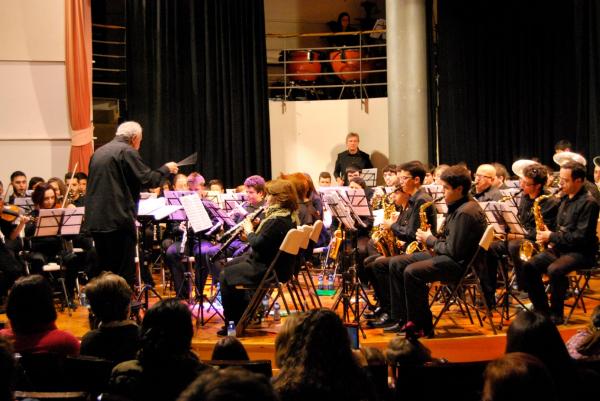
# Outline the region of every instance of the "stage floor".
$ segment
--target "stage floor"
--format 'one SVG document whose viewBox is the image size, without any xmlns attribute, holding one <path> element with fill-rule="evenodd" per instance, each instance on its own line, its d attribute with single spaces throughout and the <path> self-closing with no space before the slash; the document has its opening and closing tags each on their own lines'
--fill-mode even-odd
<svg viewBox="0 0 600 401">
<path fill-rule="evenodd" d="M 435 339 L 423 339 L 423 343 L 431 349 L 434 357 L 443 357 L 453 362 L 487 360 L 495 358 L 503 354 L 505 346 L 505 337 L 509 322 L 505 322 L 503 327 L 495 336 L 487 321 L 482 328 L 475 319 L 474 325 L 454 306 L 445 315 L 437 326 Z M 274 359 L 274 339 L 286 316 L 279 322 L 274 322 L 271 315 L 260 327 L 251 327 L 241 340 L 252 359 Z M 197 327 L 193 340 L 193 347 L 202 360 L 210 359 L 213 347 L 218 340 L 216 333 L 224 323 L 219 317 L 213 317 L 205 325 Z M 70 317 L 66 312 L 59 312 L 58 327 L 69 331 L 80 339 L 89 329 L 87 308 L 78 307 Z M 591 310 L 600 302 L 593 299 L 585 298 L 587 314 L 580 307 L 576 308 L 569 324 L 558 326 L 565 341 L 588 323 Z M 387 344 L 396 334 L 384 334 L 382 329 L 370 329 L 362 321 L 366 338 L 360 338 L 361 345 L 370 346 L 385 349 Z M 590 288 L 583 294 L 597 298 L 600 294 L 600 277 L 594 277 L 590 282 Z M 324 307 L 331 307 L 334 301 L 332 296 L 321 296 Z M 500 313 L 494 313 L 494 322 L 497 326 L 500 322 Z M 442 308 L 441 304 L 434 304 L 434 314 Z M 163 296 L 162 286 L 158 285 L 156 289 Z M 158 297 L 150 297 L 150 303 L 156 302 Z M 6 315 L 0 315 L 0 321 L 6 321 Z M 343 306 L 340 305 L 337 310 L 341 314 Z M 164 298 L 172 295 L 166 292 Z M 205 311 L 209 316 L 212 311 Z M 571 302 L 572 298 L 565 302 Z"/>
</svg>

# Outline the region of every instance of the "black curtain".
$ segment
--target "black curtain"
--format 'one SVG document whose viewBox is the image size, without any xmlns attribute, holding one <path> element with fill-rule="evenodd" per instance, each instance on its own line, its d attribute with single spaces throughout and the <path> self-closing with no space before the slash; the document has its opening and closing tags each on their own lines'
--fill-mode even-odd
<svg viewBox="0 0 600 401">
<path fill-rule="evenodd" d="M 247 175 L 256 174 L 270 176 L 270 151 L 263 0 L 127 0 L 127 47 L 128 103 L 127 118 L 141 122 L 144 130 L 141 152 L 146 161 L 157 167 L 169 160 L 177 161 L 194 152 L 198 151 L 198 164 L 186 170 L 197 169 L 207 179 L 220 178 L 229 186 L 241 184 Z"/>
<path fill-rule="evenodd" d="M 439 95 L 439 145 L 440 163 L 451 163 L 464 161 L 473 169 L 484 162 L 499 161 L 509 167 L 518 158 L 538 158 L 545 164 L 557 167 L 552 161 L 553 145 L 560 139 L 569 139 L 574 145 L 574 150 L 584 155 L 591 165 L 591 157 L 600 154 L 599 122 L 600 102 L 599 96 L 600 8 L 595 0 L 565 0 L 559 1 L 537 0 L 442 0 L 437 2 L 438 43 L 430 42 L 430 56 L 435 66 L 430 69 L 430 85 L 435 88 L 431 96 Z M 430 114 L 435 115 L 436 101 L 430 101 Z M 430 146 L 430 159 L 435 161 L 435 146 Z M 435 137 L 435 124 L 430 124 L 430 138 Z M 436 70 L 439 75 L 439 86 L 436 86 Z"/>
</svg>

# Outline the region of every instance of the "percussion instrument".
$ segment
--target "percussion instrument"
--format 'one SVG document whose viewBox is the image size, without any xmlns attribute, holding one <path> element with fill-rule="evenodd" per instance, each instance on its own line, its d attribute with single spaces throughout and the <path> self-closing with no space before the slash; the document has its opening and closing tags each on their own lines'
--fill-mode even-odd
<svg viewBox="0 0 600 401">
<path fill-rule="evenodd" d="M 362 78 L 364 79 L 371 69 L 371 63 L 367 60 L 361 60 L 361 58 L 365 57 L 364 52 L 362 52 L 357 49 L 343 49 L 331 51 L 329 55 L 332 68 L 338 77 L 343 81 L 361 80 L 361 62 L 362 64 Z"/>
<path fill-rule="evenodd" d="M 286 73 L 292 81 L 316 81 L 322 67 L 319 61 L 320 56 L 319 52 L 311 50 L 299 50 L 295 51 L 291 51 L 287 53 L 286 62 Z"/>
</svg>

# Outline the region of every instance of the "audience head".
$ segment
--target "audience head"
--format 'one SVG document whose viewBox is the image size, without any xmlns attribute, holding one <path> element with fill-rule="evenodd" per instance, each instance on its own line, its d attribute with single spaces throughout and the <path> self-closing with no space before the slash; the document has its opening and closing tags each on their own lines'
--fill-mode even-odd
<svg viewBox="0 0 600 401">
<path fill-rule="evenodd" d="M 283 208 L 292 211 L 298 210 L 298 200 L 295 189 L 291 181 L 282 179 L 277 179 L 268 182 L 266 185 L 266 192 L 268 199 L 269 205 L 278 205 Z"/>
<path fill-rule="evenodd" d="M 20 196 L 24 195 L 27 188 L 27 178 L 24 172 L 20 171 L 14 171 L 10 176 L 10 180 L 13 187 L 13 191 Z"/>
<path fill-rule="evenodd" d="M 32 201 L 37 208 L 42 209 L 51 209 L 55 207 L 58 201 L 56 191 L 53 186 L 49 183 L 40 183 L 34 190 L 32 194 Z"/>
<path fill-rule="evenodd" d="M 186 355 L 190 352 L 191 342 L 193 335 L 192 315 L 187 306 L 175 299 L 160 300 L 148 310 L 144 317 L 142 324 L 141 348 L 139 359 L 142 365 L 156 363 L 160 363 L 160 361 L 178 359 Z"/>
<path fill-rule="evenodd" d="M 35 176 L 30 178 L 28 185 L 28 190 L 34 190 L 36 186 L 40 184 L 45 182 L 45 180 L 41 177 L 39 177 Z"/>
<path fill-rule="evenodd" d="M 47 329 L 49 325 L 54 323 L 57 317 L 54 305 L 53 292 L 48 282 L 40 275 L 31 275 L 17 279 L 14 284 L 8 296 L 6 308 L 6 313 L 12 329 L 15 334 L 26 334 L 39 332 Z"/>
<path fill-rule="evenodd" d="M 517 352 L 524 352 L 538 357 L 547 367 L 551 373 L 564 369 L 568 369 L 571 364 L 571 360 L 563 340 L 557 328 L 548 317 L 540 313 L 528 311 L 524 311 L 519 313 L 508 329 L 506 341 L 506 353 Z"/>
<path fill-rule="evenodd" d="M 246 350 L 241 342 L 235 337 L 228 336 L 220 339 L 214 346 L 211 358 L 213 360 L 224 360 L 245 361 L 250 360 Z"/>
<path fill-rule="evenodd" d="M 249 204 L 255 205 L 263 201 L 266 194 L 265 189 L 266 184 L 264 178 L 258 175 L 254 175 L 247 178 L 244 182 L 244 187 Z"/>
<path fill-rule="evenodd" d="M 0 336 L 0 372 L 2 372 L 0 375 L 0 400 L 13 400 L 13 387 L 16 377 L 16 362 L 14 356 L 13 348 L 10 342 L 7 338 Z"/>
<path fill-rule="evenodd" d="M 126 121 L 119 125 L 116 132 L 115 136 L 126 139 L 127 141 L 134 149 L 139 150 L 141 144 L 142 138 L 142 128 L 140 124 L 134 121 Z"/>
<path fill-rule="evenodd" d="M 177 401 L 277 401 L 278 399 L 268 378 L 263 375 L 251 372 L 245 369 L 237 367 L 231 367 L 223 369 L 207 369 L 198 376 L 179 397 Z"/>
<path fill-rule="evenodd" d="M 285 320 L 275 339 L 274 345 L 275 347 L 275 362 L 278 367 L 282 366 L 285 358 L 289 355 L 289 349 L 290 341 L 293 337 L 293 334 L 298 326 L 304 319 L 306 315 L 302 313 L 298 314 L 290 314 Z"/>
<path fill-rule="evenodd" d="M 410 366 L 420 366 L 432 361 L 431 351 L 417 339 L 397 336 L 390 341 L 385 352 L 386 359 L 391 365 Z"/>
<path fill-rule="evenodd" d="M 321 172 L 319 175 L 319 185 L 320 187 L 327 186 L 331 186 L 332 182 L 332 178 L 330 173 L 328 172 Z"/>
<path fill-rule="evenodd" d="M 536 357 L 527 353 L 517 352 L 509 353 L 489 363 L 485 371 L 482 401 L 526 401 L 538 399 L 541 400 L 557 400 L 556 391 L 551 377 L 549 372 L 542 362 Z"/>
<path fill-rule="evenodd" d="M 447 168 L 442 174 L 440 178 L 441 184 L 444 188 L 444 195 L 446 203 L 451 204 L 459 199 L 468 195 L 471 185 L 470 171 L 467 168 L 459 165 L 455 165 Z"/>
<path fill-rule="evenodd" d="M 597 305 L 592 312 L 590 322 L 588 329 L 589 336 L 577 347 L 577 352 L 585 356 L 596 356 L 600 355 L 600 305 Z"/>
<path fill-rule="evenodd" d="M 104 271 L 101 275 L 93 279 L 86 285 L 85 292 L 90 304 L 91 309 L 94 314 L 101 322 L 106 323 L 113 321 L 127 320 L 129 313 L 129 308 L 132 294 L 132 290 L 125 280 L 120 276 L 116 274 Z"/>
</svg>

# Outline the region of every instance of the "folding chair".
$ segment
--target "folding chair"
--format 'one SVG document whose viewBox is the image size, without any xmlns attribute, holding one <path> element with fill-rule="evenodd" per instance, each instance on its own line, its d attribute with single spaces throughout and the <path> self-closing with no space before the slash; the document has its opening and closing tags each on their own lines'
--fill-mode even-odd
<svg viewBox="0 0 600 401">
<path fill-rule="evenodd" d="M 314 222 L 312 231 L 310 235 L 308 247 L 305 254 L 305 262 L 301 268 L 300 273 L 304 279 L 311 302 L 314 308 L 322 308 L 322 304 L 319 296 L 317 293 L 317 289 L 312 278 L 310 270 L 310 264 L 306 262 L 312 255 L 319 239 L 323 227 L 323 223 L 320 219 Z"/>
<path fill-rule="evenodd" d="M 593 276 L 600 272 L 600 266 L 596 265 L 596 266 L 589 268 L 578 269 L 568 274 L 569 286 L 575 299 L 571 305 L 565 305 L 569 307 L 569 312 L 565 320 L 565 324 L 567 324 L 571 317 L 575 309 L 580 304 L 585 315 L 587 312 L 584 298 L 598 300 L 598 298 L 594 298 L 589 296 L 585 296 L 584 293 L 589 286 L 589 282 L 592 277 Z"/>
<path fill-rule="evenodd" d="M 294 266 L 294 270 L 293 275 L 287 283 L 286 286 L 296 310 L 300 310 L 305 311 L 309 309 L 305 294 L 298 278 L 305 265 L 305 260 L 310 241 L 310 237 L 314 228 L 308 224 L 297 228 L 302 231 L 304 235 L 303 239 L 301 243 L 298 257 Z"/>
<path fill-rule="evenodd" d="M 494 237 L 494 231 L 493 226 L 488 226 L 485 231 L 481 239 L 477 250 L 457 283 L 452 287 L 452 283 L 442 283 L 442 287 L 446 287 L 449 293 L 448 297 L 442 309 L 434 320 L 432 330 L 433 331 L 443 315 L 450 307 L 454 303 L 464 306 L 469 314 L 469 307 L 475 311 L 481 326 L 484 326 L 479 311 L 481 308 L 476 305 L 476 298 L 477 294 L 481 297 L 484 307 L 485 316 L 488 320 L 494 334 L 497 334 L 492 318 L 492 312 L 484 296 L 479 275 L 477 271 L 477 266 L 482 257 L 488 249 Z M 466 298 L 470 295 L 471 301 Z"/>
<path fill-rule="evenodd" d="M 295 229 L 291 229 L 286 235 L 280 246 L 276 255 L 264 274 L 262 279 L 256 287 L 240 286 L 235 288 L 246 290 L 254 290 L 252 297 L 236 327 L 236 336 L 242 337 L 246 328 L 249 324 L 261 304 L 264 297 L 271 291 L 275 289 L 278 291 L 277 297 L 281 296 L 287 311 L 289 311 L 282 289 L 281 283 L 278 277 L 278 272 L 285 273 L 291 273 L 291 267 L 299 251 L 299 249 L 305 235 L 301 230 Z M 283 280 L 286 281 L 290 279 L 291 274 Z"/>
</svg>

